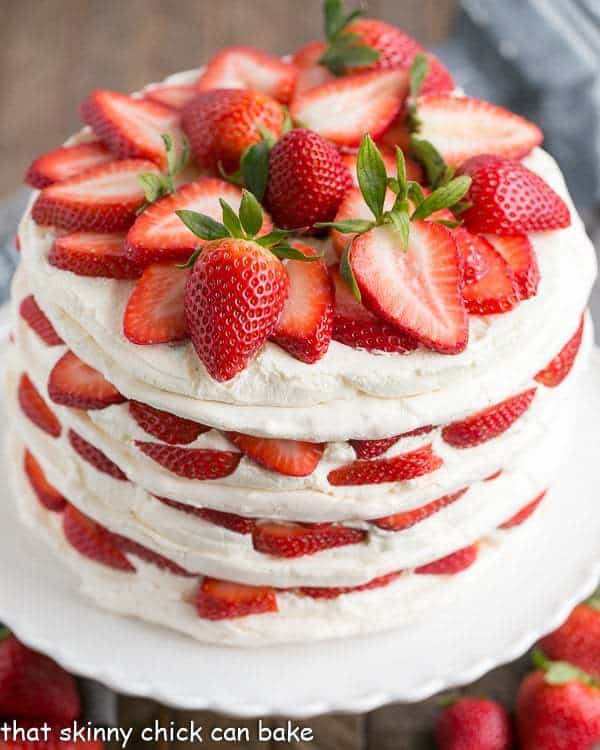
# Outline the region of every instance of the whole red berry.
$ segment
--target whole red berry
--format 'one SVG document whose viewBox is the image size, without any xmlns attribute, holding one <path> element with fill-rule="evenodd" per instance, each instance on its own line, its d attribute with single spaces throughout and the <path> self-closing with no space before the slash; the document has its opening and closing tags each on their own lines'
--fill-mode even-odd
<svg viewBox="0 0 600 750">
<path fill-rule="evenodd" d="M 540 641 L 540 646 L 544 653 L 549 659 L 559 661 L 566 661 L 583 670 L 600 681 L 600 597 L 596 597 L 588 603 L 577 605 L 563 625 Z"/>
<path fill-rule="evenodd" d="M 501 705 L 491 700 L 471 697 L 467 697 L 459 700 L 444 710 L 438 720 L 435 731 L 435 737 L 439 750 L 511 750 L 513 735 L 509 715 Z"/>
</svg>

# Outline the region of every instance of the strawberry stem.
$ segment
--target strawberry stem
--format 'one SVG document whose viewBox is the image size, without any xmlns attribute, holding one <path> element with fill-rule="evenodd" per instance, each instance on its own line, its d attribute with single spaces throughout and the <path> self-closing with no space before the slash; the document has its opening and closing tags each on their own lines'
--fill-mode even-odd
<svg viewBox="0 0 600 750">
<path fill-rule="evenodd" d="M 341 76 L 345 74 L 348 68 L 362 67 L 367 66 L 377 61 L 380 56 L 379 51 L 361 42 L 358 35 L 347 31 L 347 27 L 356 19 L 364 14 L 363 9 L 357 9 L 349 13 L 345 13 L 343 0 L 325 0 L 323 5 L 325 32 L 328 45 L 318 62 L 329 69 L 335 76 Z"/>
</svg>

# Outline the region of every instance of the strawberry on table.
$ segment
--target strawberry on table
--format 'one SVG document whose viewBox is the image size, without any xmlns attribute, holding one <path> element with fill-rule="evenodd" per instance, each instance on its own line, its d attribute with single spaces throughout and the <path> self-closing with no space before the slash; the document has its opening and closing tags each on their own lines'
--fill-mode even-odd
<svg viewBox="0 0 600 750">
<path fill-rule="evenodd" d="M 558 387 L 568 375 L 572 368 L 581 345 L 584 326 L 584 316 L 582 315 L 579 325 L 575 333 L 558 353 L 543 370 L 537 373 L 535 380 L 547 387 Z"/>
<path fill-rule="evenodd" d="M 86 410 L 102 409 L 115 404 L 123 403 L 126 399 L 101 373 L 81 360 L 71 351 L 67 351 L 55 364 L 49 376 L 47 388 L 50 399 L 60 405 Z"/>
<path fill-rule="evenodd" d="M 41 189 L 74 176 L 89 168 L 113 161 L 115 157 L 103 143 L 93 141 L 70 146 L 63 146 L 52 150 L 38 157 L 31 163 L 25 176 L 25 182 L 34 188 Z"/>
<path fill-rule="evenodd" d="M 38 462 L 30 451 L 26 449 L 24 455 L 23 467 L 30 484 L 42 506 L 48 510 L 54 512 L 61 512 L 65 507 L 67 501 L 63 496 L 54 486 L 49 483 L 43 470 Z"/>
<path fill-rule="evenodd" d="M 435 730 L 435 739 L 438 750 L 511 750 L 513 746 L 513 730 L 508 713 L 499 703 L 485 698 L 468 696 L 459 699 L 445 708 L 437 720 Z"/>
<path fill-rule="evenodd" d="M 139 278 L 143 270 L 142 266 L 128 256 L 125 241 L 125 233 L 74 232 L 69 234 L 60 235 L 55 240 L 48 256 L 48 262 L 55 267 L 83 276 L 123 279 L 132 279 Z"/>
<path fill-rule="evenodd" d="M 130 415 L 143 430 L 163 442 L 174 445 L 181 444 L 188 444 L 195 441 L 199 435 L 207 432 L 210 428 L 201 424 L 155 408 L 137 401 L 130 401 L 128 405 Z"/>
<path fill-rule="evenodd" d="M 32 382 L 27 374 L 23 373 L 20 378 L 18 386 L 18 400 L 22 411 L 34 424 L 55 439 L 60 436 L 62 429 L 60 423 Z"/>
<path fill-rule="evenodd" d="M 33 295 L 29 295 L 22 300 L 19 308 L 19 312 L 21 316 L 42 341 L 48 346 L 53 346 L 64 345 L 64 342 L 56 332 L 52 324 L 43 311 L 42 311 Z"/>
<path fill-rule="evenodd" d="M 391 531 L 399 531 L 407 529 L 424 520 L 449 505 L 453 503 L 465 494 L 468 488 L 464 488 L 456 492 L 446 495 L 417 508 L 372 520 L 371 522 L 380 528 Z"/>
<path fill-rule="evenodd" d="M 260 522 L 255 525 L 252 534 L 254 550 L 277 557 L 292 558 L 315 554 L 324 550 L 363 542 L 367 537 L 367 531 L 338 525 L 328 525 L 311 527 L 295 523 Z"/>
<path fill-rule="evenodd" d="M 125 572 L 135 572 L 135 568 L 120 550 L 109 531 L 82 513 L 71 504 L 64 510 L 63 521 L 63 529 L 65 537 L 69 544 L 82 555 L 100 564 Z"/>
<path fill-rule="evenodd" d="M 196 607 L 198 615 L 204 619 L 217 620 L 278 611 L 276 593 L 274 589 L 270 587 L 251 586 L 213 578 L 205 577 L 199 587 L 196 599 Z"/>
<path fill-rule="evenodd" d="M 463 571 L 470 567 L 476 560 L 478 556 L 478 545 L 474 544 L 470 546 L 459 550 L 444 557 L 425 565 L 420 566 L 415 569 L 415 574 L 446 575 L 452 575 Z"/>
<path fill-rule="evenodd" d="M 105 473 L 117 480 L 122 481 L 127 481 L 127 477 L 121 469 L 98 448 L 71 429 L 68 434 L 70 444 L 74 451 L 84 460 L 91 465 L 98 471 Z"/>
<path fill-rule="evenodd" d="M 169 471 L 179 476 L 196 480 L 212 480 L 226 477 L 235 471 L 243 454 L 237 452 L 208 449 L 193 449 L 159 443 L 140 441 L 135 440 L 135 446 L 151 459 Z"/>
<path fill-rule="evenodd" d="M 519 294 L 520 299 L 524 300 L 536 295 L 540 279 L 540 273 L 534 248 L 526 235 L 500 236 L 490 234 L 485 237 L 509 265 L 513 271 Z"/>
<path fill-rule="evenodd" d="M 254 462 L 272 471 L 289 476 L 307 476 L 315 470 L 324 452 L 325 445 L 321 443 L 270 438 L 262 438 L 229 431 L 226 435 L 236 446 L 240 450 Z"/>
<path fill-rule="evenodd" d="M 335 486 L 362 485 L 406 481 L 432 472 L 438 469 L 443 463 L 442 459 L 434 453 L 430 444 L 418 449 L 388 459 L 358 460 L 340 467 L 329 472 L 328 481 Z"/>
</svg>

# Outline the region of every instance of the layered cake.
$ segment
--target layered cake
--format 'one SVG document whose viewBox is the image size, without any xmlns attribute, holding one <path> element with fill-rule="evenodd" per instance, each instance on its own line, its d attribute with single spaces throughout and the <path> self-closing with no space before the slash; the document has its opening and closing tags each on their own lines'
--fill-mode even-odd
<svg viewBox="0 0 600 750">
<path fill-rule="evenodd" d="M 484 587 L 489 566 L 502 566 L 508 538 L 538 544 L 571 426 L 578 375 L 585 365 L 594 333 L 585 307 L 596 272 L 595 256 L 554 161 L 542 148 L 538 127 L 501 107 L 463 95 L 442 63 L 403 32 L 380 21 L 345 14 L 340 2 L 327 2 L 325 36 L 283 60 L 249 47 L 224 48 L 203 69 L 180 73 L 133 95 L 96 90 L 81 105 L 84 128 L 60 147 L 34 160 L 25 180 L 35 189 L 18 231 L 21 259 L 12 290 L 13 330 L 7 361 L 12 478 L 22 521 L 52 549 L 98 606 L 167 626 L 208 642 L 246 646 L 323 639 L 398 627 Z"/>
</svg>

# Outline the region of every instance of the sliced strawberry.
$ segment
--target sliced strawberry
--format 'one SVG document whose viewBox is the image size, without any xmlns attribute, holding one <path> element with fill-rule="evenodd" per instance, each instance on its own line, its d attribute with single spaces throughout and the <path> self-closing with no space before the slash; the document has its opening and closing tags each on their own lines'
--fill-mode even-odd
<svg viewBox="0 0 600 750">
<path fill-rule="evenodd" d="M 538 285 L 540 280 L 540 273 L 534 248 L 526 235 L 505 236 L 498 236 L 490 234 L 485 237 L 494 248 L 503 258 L 513 271 L 519 294 L 521 300 L 527 299 L 537 294 Z"/>
<path fill-rule="evenodd" d="M 145 172 L 158 173 L 158 168 L 151 162 L 139 159 L 132 159 L 114 162 L 89 169 L 76 176 L 50 186 L 41 191 L 32 208 L 32 217 L 35 222 L 42 225 L 50 225 L 70 231 L 115 232 L 126 230 L 135 220 L 137 210 L 141 207 L 145 199 L 144 190 L 138 179 L 138 175 Z"/>
<path fill-rule="evenodd" d="M 52 437 L 56 438 L 60 436 L 62 429 L 60 423 L 54 414 L 49 408 L 46 403 L 33 384 L 27 374 L 23 373 L 20 378 L 18 388 L 18 398 L 20 406 L 24 414 L 37 426 Z"/>
<path fill-rule="evenodd" d="M 163 442 L 174 445 L 192 443 L 202 434 L 210 430 L 211 428 L 201 424 L 152 407 L 137 401 L 129 401 L 129 413 L 143 430 Z"/>
<path fill-rule="evenodd" d="M 196 87 L 199 92 L 211 89 L 253 89 L 269 95 L 285 104 L 289 102 L 293 93 L 297 74 L 295 65 L 288 63 L 261 50 L 251 47 L 240 46 L 224 48 L 212 58 L 197 81 Z"/>
<path fill-rule="evenodd" d="M 370 133 L 373 138 L 380 136 L 393 121 L 408 93 L 408 73 L 404 71 L 377 71 L 338 79 L 304 92 L 295 97 L 290 107 L 290 113 L 293 119 L 303 127 L 315 131 L 325 138 L 343 146 L 357 146 L 366 132 Z"/>
<path fill-rule="evenodd" d="M 197 574 L 188 571 L 169 559 L 134 541 L 118 534 L 114 533 L 110 533 L 110 538 L 117 548 L 126 555 L 132 555 L 156 566 L 160 569 L 167 571 L 175 575 L 185 577 L 197 577 Z"/>
<path fill-rule="evenodd" d="M 174 474 L 191 479 L 201 480 L 211 480 L 226 477 L 235 471 L 241 458 L 241 453 L 208 449 L 190 449 L 156 443 L 140 441 L 135 441 L 135 445 L 147 456 Z"/>
<path fill-rule="evenodd" d="M 65 508 L 67 501 L 59 491 L 52 485 L 48 481 L 42 468 L 31 452 L 26 449 L 24 455 L 24 470 L 33 489 L 39 501 L 48 511 L 59 512 Z"/>
<path fill-rule="evenodd" d="M 298 70 L 294 92 L 294 97 L 308 90 L 335 80 L 336 77 L 324 66 L 317 63 L 327 46 L 324 42 L 316 40 L 308 43 L 298 50 L 293 57 L 292 61 Z"/>
<path fill-rule="evenodd" d="M 59 147 L 43 154 L 34 160 L 29 167 L 24 181 L 34 188 L 41 189 L 74 176 L 90 168 L 113 161 L 115 156 L 102 144 L 98 142 L 91 142 L 68 146 Z"/>
<path fill-rule="evenodd" d="M 419 97 L 417 104 L 418 117 L 420 122 L 418 137 L 432 142 L 448 164 L 456 165 L 473 156 L 485 153 L 502 155 L 507 157 L 520 158 L 526 155 L 543 141 L 542 131 L 533 123 L 503 108 L 478 99 L 445 95 Z"/>
<path fill-rule="evenodd" d="M 228 432 L 227 436 L 246 456 L 256 463 L 272 471 L 289 476 L 307 476 L 313 472 L 321 459 L 325 448 L 325 444 L 290 440 L 262 438 L 233 432 Z"/>
<path fill-rule="evenodd" d="M 278 611 L 276 595 L 274 588 L 245 585 L 213 578 L 205 577 L 198 590 L 196 601 L 197 614 L 203 619 L 214 620 L 227 619 L 255 614 Z"/>
<path fill-rule="evenodd" d="M 135 572 L 135 568 L 115 544 L 110 532 L 83 514 L 72 505 L 68 505 L 64 512 L 63 519 L 63 529 L 65 537 L 72 547 L 76 549 L 80 554 L 100 564 L 125 572 Z"/>
<path fill-rule="evenodd" d="M 405 154 L 409 153 L 411 133 L 407 123 L 406 110 L 403 106 L 398 115 L 387 130 L 383 133 L 379 140 L 380 145 L 387 149 L 394 151 L 396 146 L 400 147 Z"/>
<path fill-rule="evenodd" d="M 492 481 L 496 479 L 501 475 L 502 475 L 503 471 L 504 470 L 500 469 L 492 474 L 485 478 L 484 481 Z"/>
<path fill-rule="evenodd" d="M 346 587 L 300 587 L 295 589 L 296 593 L 318 599 L 333 599 L 345 594 L 359 592 L 369 590 L 386 586 L 398 578 L 402 574 L 399 572 L 394 572 L 376 578 L 362 585 Z"/>
<path fill-rule="evenodd" d="M 140 277 L 143 269 L 140 265 L 129 257 L 126 250 L 124 233 L 115 233 L 76 232 L 56 237 L 48 257 L 48 262 L 54 266 L 81 276 L 100 277 L 123 279 L 134 279 Z"/>
<path fill-rule="evenodd" d="M 513 516 L 499 526 L 502 529 L 509 529 L 521 524 L 531 516 L 545 497 L 547 490 L 544 490 L 531 501 L 522 508 Z"/>
<path fill-rule="evenodd" d="M 534 387 L 502 401 L 464 420 L 451 423 L 442 429 L 442 437 L 445 442 L 456 448 L 466 448 L 473 447 L 496 437 L 505 432 L 529 408 L 536 392 L 536 388 Z"/>
<path fill-rule="evenodd" d="M 376 484 L 380 483 L 406 481 L 432 472 L 438 469 L 444 462 L 433 452 L 431 444 L 429 444 L 416 450 L 387 459 L 365 460 L 358 460 L 331 471 L 328 475 L 328 480 L 333 486 Z"/>
<path fill-rule="evenodd" d="M 584 317 L 582 316 L 577 331 L 556 356 L 552 359 L 548 365 L 535 376 L 536 381 L 548 387 L 555 387 L 561 384 L 570 372 L 573 366 L 576 357 L 581 345 L 584 326 Z"/>
<path fill-rule="evenodd" d="M 133 289 L 123 315 L 123 331 L 126 338 L 134 344 L 145 345 L 176 342 L 190 338 L 184 312 L 184 298 L 185 288 L 190 270 L 178 268 L 174 263 L 156 263 L 147 267 Z"/>
<path fill-rule="evenodd" d="M 419 182 L 423 181 L 423 171 L 421 165 L 409 157 L 405 157 L 405 163 L 407 179 Z M 395 177 L 397 172 L 397 164 L 395 155 L 393 149 L 384 148 L 380 149 L 384 162 L 388 177 Z M 341 155 L 350 172 L 353 180 L 354 186 L 358 189 L 357 168 L 358 152 L 351 152 Z M 373 218 L 369 211 L 364 217 L 359 214 L 348 214 L 346 218 Z M 368 212 L 368 208 L 362 199 L 362 195 L 359 190 L 359 194 L 362 204 Z M 346 197 L 340 208 L 340 212 L 346 200 Z M 336 220 L 339 220 L 336 216 Z"/>
<path fill-rule="evenodd" d="M 351 347 L 371 351 L 385 351 L 403 354 L 414 350 L 417 346 L 416 340 L 373 314 L 358 302 L 347 285 L 343 280 L 337 267 L 330 267 L 330 274 L 333 280 L 335 289 L 335 302 L 334 319 L 332 336 L 333 340 Z"/>
<path fill-rule="evenodd" d="M 150 89 L 144 92 L 144 98 L 153 101 L 177 111 L 181 111 L 185 105 L 189 103 L 197 94 L 196 86 L 192 85 L 161 84 L 161 85 L 154 86 Z"/>
<path fill-rule="evenodd" d="M 317 553 L 323 550 L 363 542 L 367 537 L 367 531 L 348 527 L 333 525 L 310 527 L 294 523 L 261 522 L 256 525 L 252 533 L 253 546 L 257 551 L 277 557 L 293 558 Z"/>
<path fill-rule="evenodd" d="M 468 259 L 474 248 L 487 270 L 478 281 L 470 281 L 473 275 L 466 275 L 462 293 L 465 305 L 469 313 L 477 315 L 499 314 L 507 312 L 515 307 L 519 301 L 519 292 L 514 273 L 509 265 L 484 237 L 468 233 L 465 229 L 456 236 L 458 246 L 463 257 Z M 464 242 L 467 237 L 469 242 Z"/>
<path fill-rule="evenodd" d="M 401 438 L 417 436 L 427 434 L 435 428 L 431 424 L 405 433 L 387 438 L 370 440 L 350 440 L 349 443 L 353 447 L 358 458 L 363 459 L 370 459 L 378 457 L 387 451 L 390 447 L 398 442 Z"/>
<path fill-rule="evenodd" d="M 437 574 L 450 575 L 458 573 L 468 568 L 476 561 L 478 554 L 478 544 L 471 545 L 433 562 L 416 568 L 415 574 Z"/>
<path fill-rule="evenodd" d="M 456 492 L 441 497 L 425 505 L 412 510 L 398 513 L 373 520 L 372 523 L 380 528 L 391 531 L 399 531 L 407 529 L 422 521 L 456 501 L 467 491 L 467 487 Z"/>
<path fill-rule="evenodd" d="M 301 361 L 311 364 L 322 358 L 328 349 L 331 338 L 333 323 L 334 294 L 327 268 L 322 260 L 308 262 L 288 260 L 285 265 L 289 281 L 287 298 L 272 338 L 277 344 Z M 293 245 L 306 255 L 314 256 L 318 253 L 312 248 L 299 242 Z"/>
<path fill-rule="evenodd" d="M 112 405 L 122 403 L 126 400 L 120 393 L 100 372 L 83 362 L 71 351 L 67 351 L 55 364 L 49 376 L 47 389 L 50 399 L 58 404 L 78 409 L 89 410 L 103 409 Z"/>
<path fill-rule="evenodd" d="M 480 239 L 477 235 L 473 235 L 461 226 L 453 230 L 453 235 L 456 241 L 458 251 L 462 259 L 464 284 L 469 285 L 479 281 L 487 274 L 490 268 L 489 255 L 487 246 L 482 249 Z"/>
<path fill-rule="evenodd" d="M 19 308 L 19 312 L 22 317 L 45 344 L 49 346 L 55 346 L 62 345 L 65 343 L 56 332 L 52 324 L 45 314 L 38 305 L 33 295 L 29 295 L 22 300 Z"/>
<path fill-rule="evenodd" d="M 127 477 L 122 470 L 99 449 L 90 443 L 73 430 L 69 430 L 68 436 L 71 446 L 78 454 L 81 458 L 90 464 L 99 471 L 107 474 L 119 481 L 127 481 Z"/>
<path fill-rule="evenodd" d="M 436 56 L 429 52 L 425 52 L 425 56 L 428 60 L 429 66 L 428 72 L 422 84 L 420 91 L 421 95 L 425 96 L 447 94 L 451 93 L 457 87 L 450 72 Z"/>
<path fill-rule="evenodd" d="M 188 505 L 162 497 L 157 497 L 161 502 L 166 505 L 182 512 L 195 516 L 215 525 L 220 526 L 236 533 L 243 534 L 247 534 L 251 533 L 256 522 L 254 518 L 250 518 L 231 513 L 208 508 L 200 508 Z"/>
<path fill-rule="evenodd" d="M 352 219 L 358 219 L 373 220 L 373 215 L 366 203 L 359 188 L 354 187 L 346 192 L 340 204 L 334 220 L 336 222 L 340 222 Z M 340 259 L 345 249 L 356 235 L 351 233 L 343 233 L 334 228 L 331 233 L 331 237 L 334 248 Z M 384 206 L 385 210 L 390 210 L 394 203 L 395 195 L 391 190 L 387 190 Z M 355 170 L 352 178 L 356 180 Z M 352 154 L 352 159 L 356 159 L 356 155 Z"/>
<path fill-rule="evenodd" d="M 176 144 L 182 143 L 182 135 L 179 126 L 179 115 L 171 108 L 146 99 L 137 99 L 109 90 L 96 90 L 90 94 L 81 106 L 80 112 L 83 120 L 90 125 L 99 139 L 120 159 L 149 159 L 163 169 L 167 168 L 165 147 L 161 135 L 170 134 Z"/>
<path fill-rule="evenodd" d="M 415 222 L 411 224 L 408 250 L 403 247 L 398 232 L 388 225 L 378 226 L 359 236 L 353 241 L 350 263 L 362 296 L 363 304 L 375 314 L 435 351 L 454 355 L 464 350 L 468 340 L 468 323 L 461 292 L 462 276 L 458 253 L 452 234 L 444 226 L 428 221 Z"/>
</svg>

